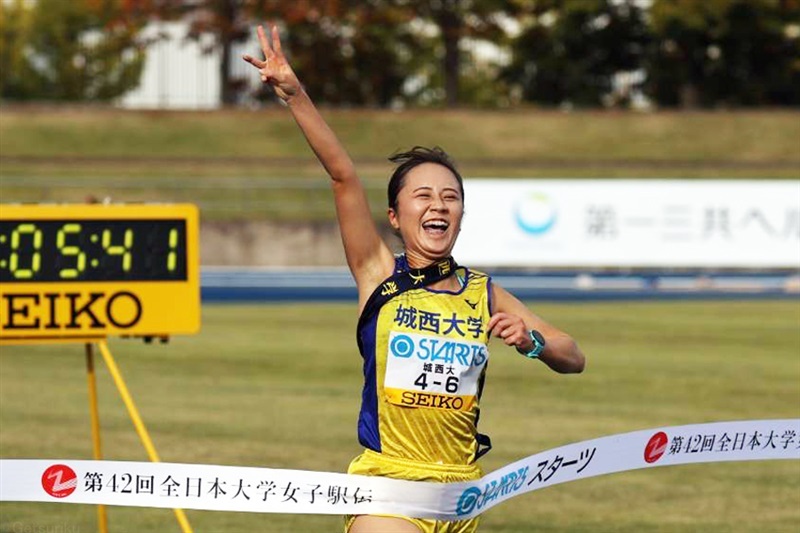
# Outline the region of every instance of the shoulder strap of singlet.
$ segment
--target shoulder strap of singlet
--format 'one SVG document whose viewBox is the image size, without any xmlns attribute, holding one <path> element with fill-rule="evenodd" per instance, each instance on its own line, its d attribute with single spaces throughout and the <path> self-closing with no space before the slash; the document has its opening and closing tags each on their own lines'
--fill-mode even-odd
<svg viewBox="0 0 800 533">
<path fill-rule="evenodd" d="M 357 339 L 360 353 L 363 353 L 360 333 L 363 325 L 380 310 L 385 303 L 396 296 L 411 289 L 420 288 L 431 284 L 446 278 L 454 272 L 457 266 L 452 256 L 421 269 L 409 269 L 396 272 L 377 287 L 370 296 L 359 318 L 357 326 Z"/>
</svg>

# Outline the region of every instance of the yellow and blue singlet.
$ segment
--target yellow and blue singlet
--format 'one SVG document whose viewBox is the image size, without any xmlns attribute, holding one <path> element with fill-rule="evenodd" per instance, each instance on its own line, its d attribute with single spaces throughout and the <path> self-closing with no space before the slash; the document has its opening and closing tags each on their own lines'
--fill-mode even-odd
<svg viewBox="0 0 800 533">
<path fill-rule="evenodd" d="M 359 442 L 368 449 L 388 456 L 423 462 L 456 465 L 474 463 L 478 445 L 476 441 L 480 399 L 489 355 L 487 347 L 490 338 L 486 328 L 491 315 L 491 279 L 488 275 L 459 266 L 456 273 L 463 282 L 459 291 L 439 291 L 421 287 L 402 292 L 385 303 L 358 331 L 365 379 L 358 425 Z M 408 270 L 407 259 L 403 255 L 396 257 L 396 272 Z"/>
</svg>

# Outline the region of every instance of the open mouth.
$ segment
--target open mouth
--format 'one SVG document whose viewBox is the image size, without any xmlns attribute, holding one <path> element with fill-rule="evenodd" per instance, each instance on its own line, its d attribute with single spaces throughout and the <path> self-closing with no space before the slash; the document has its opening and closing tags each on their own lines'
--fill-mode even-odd
<svg viewBox="0 0 800 533">
<path fill-rule="evenodd" d="M 426 233 L 433 235 L 442 235 L 446 232 L 449 227 L 449 223 L 444 220 L 431 220 L 423 223 L 422 226 Z"/>
</svg>

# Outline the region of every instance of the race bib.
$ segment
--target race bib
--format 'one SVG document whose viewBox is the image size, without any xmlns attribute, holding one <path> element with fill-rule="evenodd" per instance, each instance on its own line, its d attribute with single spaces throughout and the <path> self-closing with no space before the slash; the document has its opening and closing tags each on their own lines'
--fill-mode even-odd
<svg viewBox="0 0 800 533">
<path fill-rule="evenodd" d="M 478 342 L 412 333 L 391 332 L 389 337 L 386 370 L 384 381 L 384 390 L 387 401 L 395 405 L 462 411 L 470 411 L 477 401 L 478 383 L 488 357 L 488 350 L 485 344 Z"/>
</svg>

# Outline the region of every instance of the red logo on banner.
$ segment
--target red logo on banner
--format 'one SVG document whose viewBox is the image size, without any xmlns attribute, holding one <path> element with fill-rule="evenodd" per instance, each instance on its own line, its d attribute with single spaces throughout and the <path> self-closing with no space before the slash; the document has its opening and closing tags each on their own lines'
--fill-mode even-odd
<svg viewBox="0 0 800 533">
<path fill-rule="evenodd" d="M 646 446 L 644 452 L 644 458 L 647 463 L 653 463 L 662 457 L 666 450 L 668 442 L 668 436 L 663 432 L 659 432 L 652 436 Z"/>
<path fill-rule="evenodd" d="M 55 464 L 46 469 L 42 476 L 41 482 L 44 490 L 53 497 L 58 498 L 63 498 L 73 493 L 77 486 L 77 474 L 68 466 L 60 464 Z"/>
</svg>

